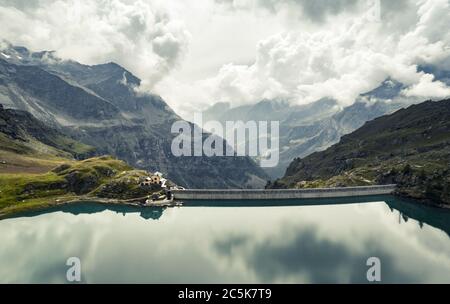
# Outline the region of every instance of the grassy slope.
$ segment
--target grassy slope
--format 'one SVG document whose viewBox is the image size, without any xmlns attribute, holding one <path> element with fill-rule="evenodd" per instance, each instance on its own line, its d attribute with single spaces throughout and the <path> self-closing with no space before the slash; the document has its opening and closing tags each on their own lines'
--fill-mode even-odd
<svg viewBox="0 0 450 304">
<path fill-rule="evenodd" d="M 56 130 L 35 119 L 32 115 L 26 112 L 8 109 L 3 109 L 0 104 L 0 174 L 9 173 L 45 173 L 68 159 L 81 158 L 85 158 L 94 155 L 94 148 L 78 142 L 68 137 Z"/>
<path fill-rule="evenodd" d="M 355 132 L 342 138 L 340 143 L 323 152 L 315 153 L 304 159 L 296 159 L 288 169 L 285 177 L 270 186 L 274 188 L 304 188 L 365 185 L 395 183 L 399 185 L 399 194 L 427 201 L 434 204 L 441 204 L 450 205 L 450 100 L 438 102 L 427 102 L 401 110 L 391 115 L 382 117 L 370 122 Z"/>
<path fill-rule="evenodd" d="M 64 201 L 73 200 L 79 197 L 99 197 L 119 199 L 127 199 L 146 196 L 149 192 L 139 187 L 139 178 L 145 176 L 147 172 L 134 170 L 123 162 L 108 156 L 104 156 L 80 161 L 72 161 L 68 160 L 50 172 L 39 174 L 22 173 L 18 174 L 0 174 L 0 214 L 7 214 L 52 205 Z"/>
</svg>

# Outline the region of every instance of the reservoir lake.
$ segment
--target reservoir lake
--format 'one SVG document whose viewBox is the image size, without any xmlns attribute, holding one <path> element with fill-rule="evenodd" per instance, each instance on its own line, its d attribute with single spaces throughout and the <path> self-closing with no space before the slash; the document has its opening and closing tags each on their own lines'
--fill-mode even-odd
<svg viewBox="0 0 450 304">
<path fill-rule="evenodd" d="M 373 197 L 332 200 L 290 201 L 248 201 L 186 202 L 182 208 L 145 208 L 85 203 L 57 207 L 38 212 L 20 214 L 0 221 L 0 283 L 67 283 L 66 272 L 70 268 L 66 263 L 71 256 L 81 261 L 81 283 L 367 283 L 368 259 L 374 256 L 380 260 L 381 283 L 450 283 L 450 211 L 432 208 L 392 197 Z"/>
</svg>

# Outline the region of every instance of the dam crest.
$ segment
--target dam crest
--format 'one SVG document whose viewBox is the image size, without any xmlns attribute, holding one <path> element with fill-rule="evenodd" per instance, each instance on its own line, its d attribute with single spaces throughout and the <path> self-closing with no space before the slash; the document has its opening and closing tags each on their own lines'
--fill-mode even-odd
<svg viewBox="0 0 450 304">
<path fill-rule="evenodd" d="M 304 199 L 336 198 L 353 197 L 373 196 L 380 195 L 388 195 L 393 193 L 396 189 L 396 185 L 379 185 L 375 186 L 354 187 L 336 188 L 297 189 L 268 190 L 264 189 L 253 190 L 241 189 L 218 190 L 220 189 L 198 189 L 176 190 L 171 191 L 176 200 L 281 200 Z"/>
</svg>

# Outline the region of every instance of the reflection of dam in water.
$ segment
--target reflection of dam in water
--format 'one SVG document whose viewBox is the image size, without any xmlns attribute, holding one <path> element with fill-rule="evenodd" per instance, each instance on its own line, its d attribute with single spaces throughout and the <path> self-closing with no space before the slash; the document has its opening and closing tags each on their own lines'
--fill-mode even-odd
<svg viewBox="0 0 450 304">
<path fill-rule="evenodd" d="M 336 188 L 294 189 L 270 190 L 246 190 L 242 189 L 232 190 L 218 190 L 200 189 L 178 190 L 173 190 L 172 193 L 176 200 L 283 200 L 314 199 L 331 198 L 354 197 L 360 197 L 380 195 L 388 195 L 393 193 L 396 189 L 396 185 L 379 185 L 375 186 L 356 187 Z"/>
</svg>

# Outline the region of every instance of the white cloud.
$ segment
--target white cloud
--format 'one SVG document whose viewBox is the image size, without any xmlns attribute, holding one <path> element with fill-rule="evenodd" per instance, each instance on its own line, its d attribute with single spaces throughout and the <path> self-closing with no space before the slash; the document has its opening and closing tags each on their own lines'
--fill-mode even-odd
<svg viewBox="0 0 450 304">
<path fill-rule="evenodd" d="M 177 111 L 186 117 L 194 111 L 220 101 L 230 102 L 234 105 L 256 102 L 264 98 L 283 98 L 298 103 L 310 102 L 325 97 L 335 98 L 343 105 L 351 104 L 359 94 L 372 90 L 389 77 L 410 86 L 403 92 L 405 97 L 443 97 L 449 92 L 445 84 L 417 70 L 419 65 L 429 64 L 450 70 L 450 13 L 449 0 L 382 0 L 381 22 L 373 22 L 365 0 L 314 1 L 304 0 L 198 0 L 188 3 L 183 0 L 162 1 L 122 0 L 79 1 L 45 0 L 22 1 L 0 0 L 0 36 L 16 44 L 22 44 L 33 49 L 55 49 L 60 56 L 91 64 L 115 60 L 144 80 L 147 89 L 159 94 Z"/>
<path fill-rule="evenodd" d="M 22 3 L 15 6 L 9 1 L 0 0 L 0 36 L 16 44 L 24 45 L 35 50 L 47 49 L 56 51 L 59 56 L 76 60 L 89 64 L 95 64 L 111 61 L 115 61 L 127 67 L 144 79 L 151 86 L 170 72 L 184 55 L 188 46 L 189 34 L 180 20 L 175 20 L 170 16 L 170 12 L 156 2 L 120 0 L 109 0 L 91 1 L 71 0 L 65 1 L 51 0 L 31 1 L 29 7 Z"/>
<path fill-rule="evenodd" d="M 426 74 L 421 77 L 419 82 L 408 88 L 403 91 L 403 94 L 408 97 L 412 97 L 437 98 L 444 98 L 450 96 L 450 88 L 440 81 L 434 81 L 434 75 Z"/>
<path fill-rule="evenodd" d="M 326 22 L 313 30 L 293 29 L 272 36 L 259 42 L 254 63 L 246 65 L 230 64 L 224 65 L 215 76 L 192 84 L 192 91 L 203 92 L 197 100 L 209 95 L 209 102 L 230 102 L 234 105 L 257 102 L 264 98 L 282 97 L 297 103 L 311 102 L 324 97 L 336 98 L 342 105 L 349 105 L 361 94 L 376 88 L 386 79 L 390 77 L 412 87 L 404 92 L 409 97 L 442 97 L 449 96 L 448 89 L 444 83 L 433 80 L 433 76 L 418 72 L 418 66 L 424 64 L 435 64 L 444 65 L 450 57 L 450 37 L 447 29 L 450 24 L 450 12 L 448 0 L 418 0 L 415 5 L 405 4 L 397 6 L 398 12 L 389 11 L 381 22 L 372 22 L 364 10 L 347 19 L 336 16 L 340 22 Z M 231 1 L 236 9 L 241 9 L 248 1 Z"/>
</svg>

